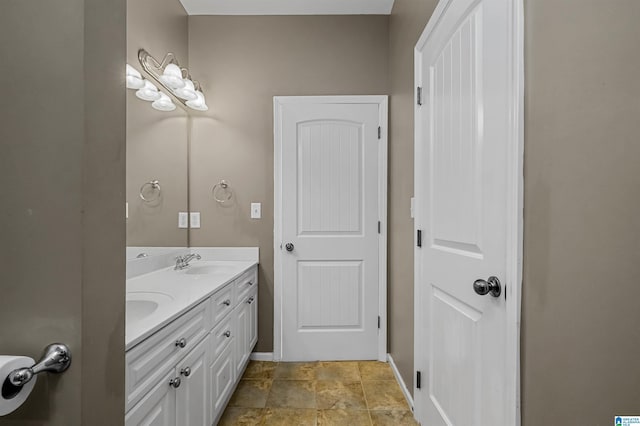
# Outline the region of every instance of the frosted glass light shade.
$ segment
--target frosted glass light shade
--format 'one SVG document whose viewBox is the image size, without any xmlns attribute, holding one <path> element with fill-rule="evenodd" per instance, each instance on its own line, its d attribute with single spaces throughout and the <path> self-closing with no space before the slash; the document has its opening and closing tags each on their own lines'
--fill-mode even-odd
<svg viewBox="0 0 640 426">
<path fill-rule="evenodd" d="M 181 98 L 189 101 L 193 101 L 197 100 L 197 97 L 194 85 L 192 81 L 188 79 L 184 79 L 185 87 L 174 90 L 175 95 Z"/>
<path fill-rule="evenodd" d="M 164 93 L 160 93 L 160 98 L 152 103 L 152 107 L 157 110 L 162 111 L 172 111 L 176 109 L 176 106 L 169 97 Z"/>
<path fill-rule="evenodd" d="M 194 100 L 190 100 L 186 102 L 186 105 L 195 110 L 202 111 L 208 111 L 208 107 L 206 104 L 205 98 L 202 92 L 200 91 L 195 91 L 196 95 L 196 99 Z"/>
<path fill-rule="evenodd" d="M 178 66 L 174 64 L 170 63 L 164 68 L 163 75 L 159 77 L 160 81 L 168 87 L 173 90 L 180 89 L 185 87 L 185 82 L 182 77 L 182 72 Z"/>
<path fill-rule="evenodd" d="M 129 89 L 141 89 L 144 85 L 144 81 L 140 73 L 134 68 L 128 64 L 126 64 L 126 87 Z"/>
<path fill-rule="evenodd" d="M 144 80 L 144 86 L 136 91 L 136 97 L 143 100 L 148 101 L 155 101 L 160 99 L 161 95 L 156 86 L 147 80 Z"/>
</svg>

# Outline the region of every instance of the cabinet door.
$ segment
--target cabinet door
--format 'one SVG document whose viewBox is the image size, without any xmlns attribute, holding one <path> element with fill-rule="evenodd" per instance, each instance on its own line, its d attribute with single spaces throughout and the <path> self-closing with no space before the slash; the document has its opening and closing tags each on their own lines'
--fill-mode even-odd
<svg viewBox="0 0 640 426">
<path fill-rule="evenodd" d="M 177 389 L 176 396 L 176 425 L 195 426 L 204 426 L 208 425 L 210 407 L 209 402 L 207 380 L 207 354 L 209 335 L 195 347 L 176 367 L 176 373 L 181 379 L 181 386 Z"/>
<path fill-rule="evenodd" d="M 169 384 L 171 379 L 175 378 L 175 372 L 172 368 L 140 401 L 137 405 L 133 407 L 125 417 L 125 426 L 137 426 L 141 425 L 150 426 L 174 426 L 176 423 L 176 393 L 179 389 L 174 388 Z"/>
<path fill-rule="evenodd" d="M 250 304 L 246 303 L 248 298 L 244 298 L 240 303 L 236 309 L 237 320 L 236 327 L 237 325 L 236 344 L 236 377 L 240 377 L 242 375 L 245 364 L 249 356 L 247 349 L 248 345 L 250 329 L 249 330 L 250 318 Z"/>
<path fill-rule="evenodd" d="M 222 352 L 218 358 L 209 368 L 209 381 L 211 388 L 211 399 L 212 415 L 209 423 L 213 424 L 220 416 L 225 407 L 228 398 L 233 390 L 236 376 L 236 366 L 234 362 L 235 341 L 233 341 Z M 234 337 L 233 340 L 238 340 Z"/>
<path fill-rule="evenodd" d="M 250 300 L 249 307 L 249 327 L 248 344 L 247 351 L 249 356 L 256 344 L 258 339 L 258 333 L 257 329 L 258 323 L 258 297 L 257 291 L 249 298 L 248 303 Z"/>
</svg>

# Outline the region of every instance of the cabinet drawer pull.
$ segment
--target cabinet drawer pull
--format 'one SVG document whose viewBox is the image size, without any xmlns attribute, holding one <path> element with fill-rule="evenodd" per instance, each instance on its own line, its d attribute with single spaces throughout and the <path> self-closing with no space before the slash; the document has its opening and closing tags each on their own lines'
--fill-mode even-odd
<svg viewBox="0 0 640 426">
<path fill-rule="evenodd" d="M 228 306 L 230 306 L 231 302 L 230 299 L 227 299 L 223 301 L 222 304 Z"/>
<path fill-rule="evenodd" d="M 254 297 L 250 297 L 247 301 L 248 304 L 252 304 L 254 300 Z"/>
<path fill-rule="evenodd" d="M 225 331 L 227 332 L 223 333 L 224 336 L 228 338 L 231 337 L 231 332 L 229 331 Z"/>
<path fill-rule="evenodd" d="M 181 338 L 178 340 L 176 340 L 175 345 L 176 347 L 185 348 L 187 344 L 187 342 L 185 338 Z"/>
<path fill-rule="evenodd" d="M 251 280 L 246 283 L 250 286 L 252 286 L 254 284 L 252 280 Z"/>
<path fill-rule="evenodd" d="M 191 372 L 191 371 L 190 367 L 186 367 L 182 369 L 181 368 L 180 374 L 185 376 L 186 377 L 190 376 Z"/>
<path fill-rule="evenodd" d="M 181 379 L 178 377 L 177 377 L 170 380 L 169 385 L 174 388 L 176 388 L 180 387 L 181 383 Z"/>
</svg>

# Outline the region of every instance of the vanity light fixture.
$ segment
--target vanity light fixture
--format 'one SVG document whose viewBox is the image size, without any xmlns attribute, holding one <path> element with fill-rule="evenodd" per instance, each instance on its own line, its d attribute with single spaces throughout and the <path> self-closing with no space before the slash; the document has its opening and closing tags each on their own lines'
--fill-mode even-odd
<svg viewBox="0 0 640 426">
<path fill-rule="evenodd" d="M 200 111 L 207 111 L 206 99 L 202 91 L 201 85 L 195 80 L 191 76 L 188 69 L 181 67 L 173 53 L 167 53 L 163 59 L 159 61 L 152 56 L 144 49 L 140 49 L 138 53 L 138 58 L 145 72 L 163 88 L 170 94 L 174 96 L 174 100 L 179 102 L 189 108 Z"/>
<path fill-rule="evenodd" d="M 172 111 L 176 109 L 176 106 L 169 97 L 169 96 L 164 93 L 160 93 L 160 98 L 152 103 L 152 107 L 157 110 L 162 111 Z"/>
<path fill-rule="evenodd" d="M 208 110 L 208 106 L 206 104 L 204 96 L 201 91 L 196 91 L 195 93 L 197 97 L 195 100 L 192 100 L 186 101 L 186 105 L 195 110 L 202 111 L 206 111 Z"/>
<path fill-rule="evenodd" d="M 144 86 L 136 91 L 136 97 L 143 100 L 153 102 L 151 101 L 156 101 L 161 98 L 161 94 L 156 86 L 148 80 L 144 80 Z"/>
<path fill-rule="evenodd" d="M 129 89 L 141 89 L 144 85 L 144 80 L 141 75 L 142 74 L 130 65 L 126 63 L 126 87 Z"/>
<path fill-rule="evenodd" d="M 182 73 L 181 69 L 175 63 L 170 63 L 165 66 L 163 74 L 158 78 L 162 83 L 172 90 L 181 89 L 185 87 L 185 83 L 182 77 Z"/>
<path fill-rule="evenodd" d="M 180 98 L 189 101 L 196 100 L 197 98 L 195 87 L 193 82 L 188 79 L 183 79 L 184 87 L 174 90 L 174 94 Z"/>
</svg>

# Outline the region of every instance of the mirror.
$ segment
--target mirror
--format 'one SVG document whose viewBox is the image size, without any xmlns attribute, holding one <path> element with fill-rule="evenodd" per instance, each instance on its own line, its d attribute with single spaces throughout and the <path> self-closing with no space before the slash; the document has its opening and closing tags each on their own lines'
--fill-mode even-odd
<svg viewBox="0 0 640 426">
<path fill-rule="evenodd" d="M 189 115 L 175 101 L 176 109 L 168 112 L 152 109 L 152 103 L 136 98 L 136 90 L 127 89 L 126 200 L 128 204 L 127 233 L 127 247 L 188 247 L 188 229 L 178 227 L 178 212 L 188 212 L 188 175 Z M 167 52 L 173 52 L 184 67 L 188 65 L 188 36 L 186 12 L 178 0 L 129 0 L 127 4 L 127 63 L 142 74 L 143 78 L 154 81 L 143 69 L 138 57 L 139 50 L 144 49 L 161 59 Z M 135 257 L 143 251 L 132 249 L 127 251 L 127 258 Z M 158 181 L 156 187 L 148 182 Z M 140 198 L 141 189 L 146 200 Z M 144 250 L 150 254 L 158 251 Z"/>
</svg>

